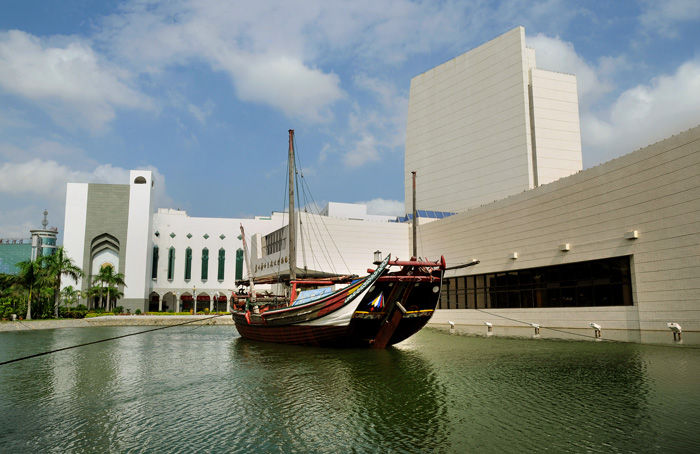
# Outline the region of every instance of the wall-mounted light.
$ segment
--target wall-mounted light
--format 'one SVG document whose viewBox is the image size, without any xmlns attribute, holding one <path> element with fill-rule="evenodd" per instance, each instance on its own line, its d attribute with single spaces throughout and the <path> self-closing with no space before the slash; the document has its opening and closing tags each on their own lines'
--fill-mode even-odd
<svg viewBox="0 0 700 454">
<path fill-rule="evenodd" d="M 639 231 L 637 230 L 632 230 L 625 233 L 624 238 L 630 240 L 635 240 L 639 238 Z"/>
<path fill-rule="evenodd" d="M 493 334 L 493 324 L 490 322 L 485 321 L 484 324 L 486 325 L 487 329 L 487 336 L 489 336 Z"/>
<path fill-rule="evenodd" d="M 374 263 L 381 263 L 382 261 L 382 255 L 381 251 L 377 250 L 374 253 Z"/>
<path fill-rule="evenodd" d="M 518 252 L 512 252 L 509 257 L 510 259 L 514 260 L 518 259 L 519 255 Z"/>
<path fill-rule="evenodd" d="M 669 322 L 668 324 L 667 322 L 667 326 L 673 333 L 674 341 L 681 341 L 682 328 L 681 327 L 678 323 L 673 322 Z"/>
<path fill-rule="evenodd" d="M 570 251 L 571 247 L 570 243 L 564 243 L 559 246 L 560 251 L 565 252 L 566 252 Z"/>
</svg>

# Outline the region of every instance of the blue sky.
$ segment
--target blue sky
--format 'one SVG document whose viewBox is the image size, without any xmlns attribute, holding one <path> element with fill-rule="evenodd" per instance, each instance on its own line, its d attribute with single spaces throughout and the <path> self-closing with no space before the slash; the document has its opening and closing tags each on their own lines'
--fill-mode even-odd
<svg viewBox="0 0 700 454">
<path fill-rule="evenodd" d="M 226 1 L 63 1 L 3 0 L 0 18 L 0 237 L 23 237 L 40 222 L 42 209 L 49 208 L 51 225 L 63 226 L 66 181 L 126 183 L 129 168 L 150 168 L 156 173 L 156 205 L 186 209 L 191 216 L 245 217 L 283 209 L 287 129 L 294 128 L 305 175 L 317 201 L 368 202 L 373 213 L 396 214 L 403 212 L 403 152 L 409 79 L 521 24 L 526 28 L 528 46 L 536 49 L 538 67 L 578 75 L 584 168 L 591 167 L 700 123 L 700 2 L 689 0 L 635 2 L 499 1 L 410 1 L 406 0 L 334 2 L 329 0 L 244 2 Z"/>
</svg>

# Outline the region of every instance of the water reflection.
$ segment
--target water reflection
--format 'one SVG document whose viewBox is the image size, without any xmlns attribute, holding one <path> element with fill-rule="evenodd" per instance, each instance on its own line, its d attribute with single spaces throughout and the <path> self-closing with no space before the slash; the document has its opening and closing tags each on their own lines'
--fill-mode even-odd
<svg viewBox="0 0 700 454">
<path fill-rule="evenodd" d="M 434 452 L 611 451 L 634 452 L 657 451 L 671 447 L 676 451 L 691 452 L 700 444 L 696 421 L 700 418 L 700 350 L 623 344 L 469 337 L 425 330 L 395 348 L 383 351 L 318 349 L 241 341 L 230 327 L 211 327 L 170 329 L 11 364 L 0 369 L 0 414 L 8 421 L 0 432 L 2 452 L 175 452 Z M 0 358 L 4 359 L 131 332 L 138 328 L 104 327 L 0 334 Z"/>
<path fill-rule="evenodd" d="M 264 437 L 263 448 L 273 450 L 285 447 L 286 452 L 336 452 L 338 446 L 373 446 L 379 451 L 435 451 L 447 441 L 445 391 L 430 363 L 419 353 L 395 349 L 375 351 L 318 349 L 257 343 L 239 339 L 232 347 L 232 360 L 241 365 L 236 385 L 243 389 L 242 403 L 244 410 L 245 432 L 258 442 Z M 244 449 L 252 446 L 240 445 Z"/>
</svg>

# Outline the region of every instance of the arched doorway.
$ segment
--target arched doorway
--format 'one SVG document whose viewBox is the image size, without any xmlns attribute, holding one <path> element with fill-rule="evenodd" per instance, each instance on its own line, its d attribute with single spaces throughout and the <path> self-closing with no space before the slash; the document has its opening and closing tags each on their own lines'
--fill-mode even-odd
<svg viewBox="0 0 700 454">
<path fill-rule="evenodd" d="M 183 312 L 188 312 L 194 308 L 194 301 L 191 293 L 188 292 L 181 294 L 180 299 L 181 303 L 180 308 L 181 306 L 180 311 Z"/>
<path fill-rule="evenodd" d="M 177 299 L 174 293 L 168 292 L 163 295 L 162 300 L 163 298 L 162 305 L 162 310 L 165 312 L 175 312 L 176 308 Z"/>
<path fill-rule="evenodd" d="M 151 292 L 150 296 L 149 294 L 149 299 L 148 312 L 155 312 L 159 311 L 160 297 L 160 295 L 156 292 Z"/>
<path fill-rule="evenodd" d="M 211 298 L 210 297 L 206 292 L 202 292 L 202 293 L 197 294 L 197 312 L 202 314 L 205 310 L 209 312 Z"/>
</svg>

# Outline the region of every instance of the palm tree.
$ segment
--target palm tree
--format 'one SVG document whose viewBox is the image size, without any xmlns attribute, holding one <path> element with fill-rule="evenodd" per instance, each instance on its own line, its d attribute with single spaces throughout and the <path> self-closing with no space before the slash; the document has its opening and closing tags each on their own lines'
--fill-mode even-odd
<svg viewBox="0 0 700 454">
<path fill-rule="evenodd" d="M 36 261 L 27 260 L 18 263 L 15 265 L 19 268 L 19 272 L 17 275 L 17 282 L 23 287 L 28 290 L 28 295 L 26 319 L 31 321 L 31 308 L 32 294 L 34 287 L 39 279 L 40 278 L 41 270 L 40 264 Z"/>
<path fill-rule="evenodd" d="M 126 286 L 124 279 L 124 275 L 121 273 L 114 273 L 114 268 L 110 265 L 106 265 L 100 269 L 100 271 L 97 277 L 97 281 L 101 282 L 103 285 L 106 284 L 107 295 L 107 299 L 106 310 L 109 311 L 111 302 L 110 299 L 110 293 L 114 296 L 115 286 L 118 290 L 118 286 Z M 118 301 L 119 296 L 117 296 Z"/>
<path fill-rule="evenodd" d="M 79 300 L 81 294 L 80 290 L 76 289 L 73 286 L 69 285 L 60 290 L 60 291 L 62 301 L 65 306 L 71 306 Z"/>
<path fill-rule="evenodd" d="M 47 278 L 51 287 L 53 288 L 54 296 L 54 316 L 58 318 L 59 301 L 61 281 L 62 275 L 67 275 L 77 282 L 79 278 L 84 275 L 81 269 L 75 265 L 72 259 L 64 254 L 64 247 L 59 247 L 53 254 L 41 257 L 40 262 L 47 272 Z"/>
</svg>

